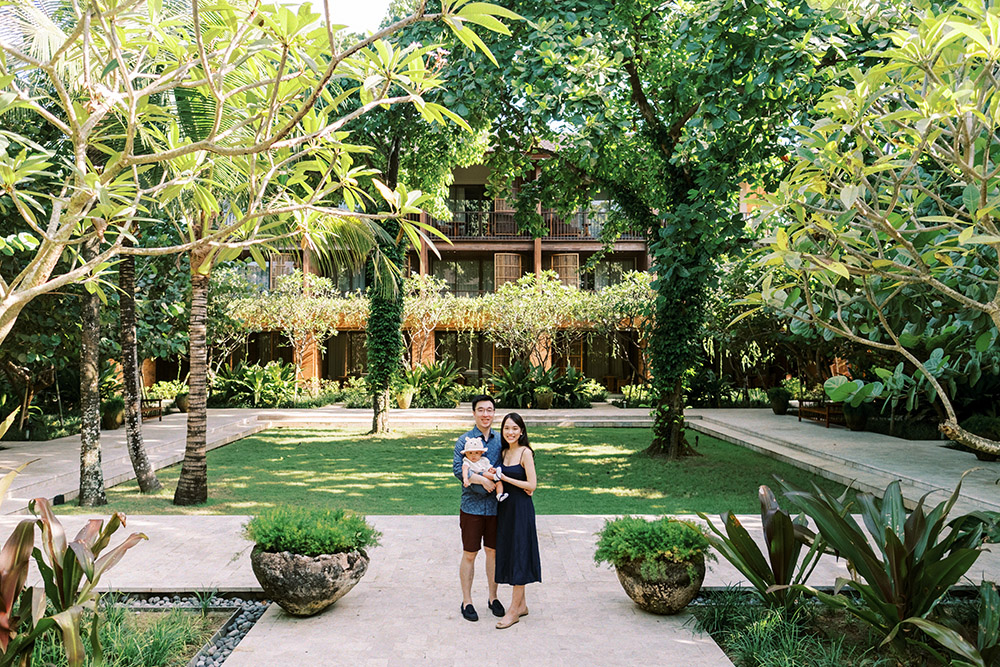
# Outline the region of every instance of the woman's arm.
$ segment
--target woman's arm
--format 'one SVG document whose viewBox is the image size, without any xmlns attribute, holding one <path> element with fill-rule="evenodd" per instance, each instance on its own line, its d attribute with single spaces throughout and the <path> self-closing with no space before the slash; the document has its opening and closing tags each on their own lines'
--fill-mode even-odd
<svg viewBox="0 0 1000 667">
<path fill-rule="evenodd" d="M 501 481 L 517 486 L 525 490 L 530 495 L 536 488 L 537 484 L 536 473 L 531 450 L 526 450 L 523 454 L 521 460 L 521 464 L 525 470 L 527 480 L 523 481 L 512 478 L 501 472 Z"/>
</svg>

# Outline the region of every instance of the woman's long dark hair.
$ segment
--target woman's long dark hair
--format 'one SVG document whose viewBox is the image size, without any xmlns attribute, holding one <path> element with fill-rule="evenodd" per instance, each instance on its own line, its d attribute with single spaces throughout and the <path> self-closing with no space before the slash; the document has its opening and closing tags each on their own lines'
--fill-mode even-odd
<svg viewBox="0 0 1000 667">
<path fill-rule="evenodd" d="M 502 421 L 500 430 L 501 440 L 501 463 L 504 459 L 505 452 L 510 448 L 509 444 L 503 436 L 503 429 L 508 419 L 513 421 L 520 428 L 521 432 L 518 441 L 518 445 L 526 447 L 533 452 L 534 451 L 529 442 L 527 431 L 523 418 L 517 413 L 512 412 L 507 414 Z"/>
</svg>

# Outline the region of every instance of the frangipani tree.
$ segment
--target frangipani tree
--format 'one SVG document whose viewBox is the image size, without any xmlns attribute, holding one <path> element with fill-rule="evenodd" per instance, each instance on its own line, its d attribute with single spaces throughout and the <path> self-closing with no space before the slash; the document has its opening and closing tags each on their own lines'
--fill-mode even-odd
<svg viewBox="0 0 1000 667">
<path fill-rule="evenodd" d="M 491 30 L 507 30 L 495 17 L 514 17 L 512 13 L 490 4 L 442 0 L 440 12 L 430 12 L 423 1 L 413 14 L 355 43 L 342 37 L 326 3 L 322 17 L 305 4 L 297 8 L 257 4 L 165 5 L 160 1 L 114 0 L 108 3 L 68 4 L 56 20 L 31 3 L 0 7 L 0 21 L 16 29 L 0 31 L 0 115 L 16 109 L 58 129 L 66 146 L 65 157 L 8 130 L 0 132 L 0 186 L 32 231 L 9 243 L 32 257 L 23 272 L 0 279 L 0 343 L 23 308 L 32 298 L 86 278 L 119 253 L 152 255 L 191 251 L 204 257 L 251 246 L 257 234 L 278 215 L 321 216 L 360 220 L 363 200 L 338 193 L 360 176 L 350 155 L 365 148 L 348 146 L 349 123 L 377 107 L 412 102 L 428 121 L 459 120 L 450 111 L 421 97 L 441 81 L 424 61 L 432 46 L 399 48 L 385 39 L 414 22 L 441 20 L 471 48 L 486 48 L 470 27 L 474 23 Z M 205 155 L 226 157 L 247 176 L 242 197 L 246 204 L 178 246 L 124 248 L 155 211 L 187 192 L 206 214 L 221 211 L 218 200 L 199 179 L 212 159 Z M 387 192 L 389 217 L 413 209 L 415 198 L 403 192 Z M 59 191 L 37 192 L 35 184 L 55 171 L 66 177 Z M 96 256 L 82 260 L 77 247 L 94 236 L 102 241 Z M 66 251 L 75 259 L 64 271 L 55 269 Z M 197 132 L 182 130 L 180 118 L 197 122 Z M 418 223 L 403 222 L 407 235 L 419 236 Z M 340 106 L 352 97 L 361 101 L 343 112 Z M 406 93 L 385 96 L 395 83 Z"/>
<path fill-rule="evenodd" d="M 1000 454 L 1000 444 L 964 431 L 959 425 L 945 376 L 948 364 L 975 383 L 985 368 L 995 367 L 1000 311 L 998 259 L 1000 228 L 1000 8 L 968 1 L 941 15 L 927 8 L 915 16 L 913 26 L 892 33 L 892 46 L 877 54 L 883 60 L 866 71 L 851 70 L 852 84 L 827 91 L 817 110 L 823 115 L 806 131 L 794 171 L 770 200 L 772 213 L 781 217 L 763 260 L 771 268 L 761 291 L 749 301 L 770 307 L 797 321 L 812 324 L 856 342 L 903 356 L 914 381 L 925 382 L 945 412 L 940 429 L 947 437 L 982 452 Z M 879 373 L 885 381 L 901 386 L 898 370 Z M 873 396 L 880 386 L 857 389 Z M 961 354 L 943 354 L 955 346 L 963 348 Z"/>
</svg>

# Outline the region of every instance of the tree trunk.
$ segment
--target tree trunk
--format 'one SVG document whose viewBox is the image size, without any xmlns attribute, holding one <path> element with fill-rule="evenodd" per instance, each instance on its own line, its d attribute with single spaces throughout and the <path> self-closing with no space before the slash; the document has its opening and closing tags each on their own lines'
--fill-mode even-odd
<svg viewBox="0 0 1000 667">
<path fill-rule="evenodd" d="M 200 273 L 198 269 L 206 259 L 208 253 L 207 249 L 191 252 L 192 294 L 189 329 L 189 397 L 190 405 L 187 417 L 187 439 L 184 459 L 173 502 L 177 505 L 190 505 L 204 503 L 207 499 L 207 452 L 206 437 L 207 415 L 207 311 L 209 275 Z"/>
<path fill-rule="evenodd" d="M 150 493 L 159 490 L 162 486 L 158 479 L 145 450 L 141 427 L 141 379 L 138 372 L 138 356 L 136 336 L 135 295 L 135 259 L 133 255 L 123 255 L 119 264 L 120 342 L 121 348 L 125 405 L 125 424 L 127 448 L 141 493 Z M 131 245 L 131 241 L 125 241 L 123 245 L 127 247 Z"/>
<path fill-rule="evenodd" d="M 685 439 L 683 407 L 684 408 L 682 381 L 678 379 L 671 391 L 659 397 L 658 403 L 654 409 L 653 440 L 647 450 L 650 455 L 665 457 L 670 460 L 676 460 L 682 457 L 697 454 Z"/>
<path fill-rule="evenodd" d="M 402 281 L 393 276 L 382 276 L 383 280 L 395 281 L 394 290 L 381 290 L 374 287 L 375 283 L 374 267 L 369 260 L 366 267 L 369 290 L 369 316 L 366 330 L 368 338 L 368 380 L 373 402 L 373 422 L 372 433 L 387 433 L 389 429 L 388 413 L 390 384 L 400 366 L 403 355 L 402 320 L 403 312 L 403 292 Z M 388 219 L 383 222 L 383 226 L 389 237 L 396 241 L 380 241 L 381 249 L 401 273 L 405 265 L 406 249 L 406 237 L 401 234 L 399 221 Z M 393 140 L 387 160 L 386 185 L 391 189 L 395 189 L 398 179 L 401 140 L 397 135 Z"/>
<path fill-rule="evenodd" d="M 388 413 L 390 402 L 390 391 L 386 390 L 373 395 L 373 420 L 371 433 L 376 434 L 383 434 L 389 432 L 389 426 Z"/>
<path fill-rule="evenodd" d="M 85 290 L 82 297 L 81 320 L 80 383 L 81 411 L 81 435 L 79 506 L 95 506 L 107 504 L 104 481 L 100 443 L 101 401 L 99 384 L 100 300 L 98 295 Z M 96 237 L 82 244 L 81 252 L 85 261 L 90 261 L 98 252 L 100 240 Z"/>
</svg>

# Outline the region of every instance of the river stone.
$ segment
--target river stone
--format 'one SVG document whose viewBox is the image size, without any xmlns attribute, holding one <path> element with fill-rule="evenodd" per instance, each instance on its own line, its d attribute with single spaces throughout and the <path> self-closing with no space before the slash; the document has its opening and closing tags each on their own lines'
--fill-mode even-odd
<svg viewBox="0 0 1000 667">
<path fill-rule="evenodd" d="M 266 552 L 255 546 L 251 554 L 252 569 L 265 594 L 290 614 L 296 616 L 311 616 L 330 606 L 354 587 L 367 570 L 369 559 L 364 552 L 354 551 L 343 553 L 315 556 L 305 556 L 288 552 Z"/>
<path fill-rule="evenodd" d="M 702 585 L 705 574 L 705 560 L 703 555 L 688 563 L 669 563 L 663 577 L 655 579 L 647 579 L 640 574 L 641 561 L 632 561 L 616 567 L 618 578 L 628 596 L 641 608 L 652 613 L 666 615 L 678 613 L 696 597 Z"/>
</svg>

